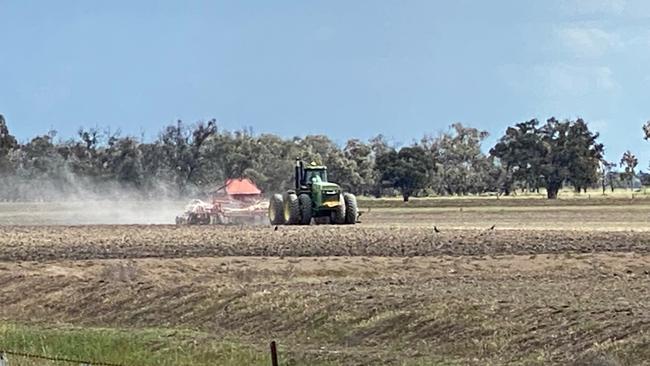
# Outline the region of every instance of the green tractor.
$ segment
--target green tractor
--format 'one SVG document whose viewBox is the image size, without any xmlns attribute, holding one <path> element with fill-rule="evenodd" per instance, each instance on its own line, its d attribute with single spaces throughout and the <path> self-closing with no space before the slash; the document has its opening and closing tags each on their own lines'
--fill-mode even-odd
<svg viewBox="0 0 650 366">
<path fill-rule="evenodd" d="M 283 194 L 274 194 L 271 198 L 269 208 L 269 218 L 272 225 L 310 225 L 313 218 L 316 224 L 356 224 L 358 216 L 358 210 L 356 198 L 352 193 L 343 193 L 341 187 L 334 183 L 328 182 L 327 175 L 327 167 L 314 164 L 305 165 L 301 159 L 296 159 L 295 174 L 294 178 L 295 189 L 289 190 Z"/>
</svg>

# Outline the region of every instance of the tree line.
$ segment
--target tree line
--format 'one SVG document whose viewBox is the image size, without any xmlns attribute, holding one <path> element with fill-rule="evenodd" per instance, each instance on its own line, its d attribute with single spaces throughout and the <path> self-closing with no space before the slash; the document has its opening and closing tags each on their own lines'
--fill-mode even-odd
<svg viewBox="0 0 650 366">
<path fill-rule="evenodd" d="M 65 199 L 82 195 L 111 196 L 129 194 L 142 199 L 183 197 L 205 193 L 216 188 L 230 177 L 249 177 L 266 192 L 280 192 L 290 187 L 293 162 L 296 157 L 328 166 L 330 179 L 356 195 L 379 196 L 400 194 L 406 202 L 411 196 L 486 194 L 509 195 L 518 191 L 539 191 L 540 187 L 545 188 L 549 199 L 555 198 L 562 187 L 571 186 L 577 193 L 592 188 L 612 189 L 632 183 L 639 176 L 644 180 L 648 176 L 635 172 L 639 160 L 629 151 L 620 161 L 623 172 L 615 171 L 617 164 L 603 160 L 604 146 L 598 141 L 599 135 L 589 129 L 585 120 L 558 120 L 552 117 L 543 123 L 535 119 L 511 125 L 487 154 L 483 152 L 482 145 L 489 132 L 455 123 L 448 131 L 435 136 L 427 135 L 406 146 L 394 146 L 382 134 L 365 141 L 350 139 L 341 147 L 325 135 L 285 138 L 270 134 L 255 134 L 249 130 L 228 131 L 220 129 L 215 120 L 190 124 L 179 121 L 165 127 L 153 141 L 94 128 L 80 128 L 75 138 L 60 139 L 53 130 L 21 144 L 9 131 L 5 120 L 0 114 L 0 201 Z M 650 124 L 643 127 L 648 139 L 650 135 Z"/>
</svg>

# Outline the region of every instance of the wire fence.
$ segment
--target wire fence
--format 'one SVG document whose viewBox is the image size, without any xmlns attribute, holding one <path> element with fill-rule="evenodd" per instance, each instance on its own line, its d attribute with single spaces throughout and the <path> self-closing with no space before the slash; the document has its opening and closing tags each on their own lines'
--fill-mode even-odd
<svg viewBox="0 0 650 366">
<path fill-rule="evenodd" d="M 127 365 L 116 363 L 97 361 L 84 360 L 55 356 L 49 356 L 30 353 L 20 352 L 0 349 L 0 366 L 27 366 L 56 365 L 63 364 L 83 366 L 137 366 L 135 365 Z M 279 366 L 277 349 L 277 345 L 275 341 L 270 342 L 271 362 L 271 366 Z"/>
<path fill-rule="evenodd" d="M 24 365 L 37 364 L 38 361 L 44 361 L 52 364 L 57 363 L 74 364 L 82 366 L 127 366 L 120 364 L 97 361 L 93 361 L 74 359 L 64 357 L 40 355 L 36 354 L 4 350 L 0 350 L 0 366 L 20 366 Z"/>
</svg>

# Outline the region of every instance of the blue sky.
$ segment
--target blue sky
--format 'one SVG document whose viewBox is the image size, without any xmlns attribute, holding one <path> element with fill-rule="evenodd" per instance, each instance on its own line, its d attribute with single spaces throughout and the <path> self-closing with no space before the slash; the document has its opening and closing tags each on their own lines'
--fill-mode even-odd
<svg viewBox="0 0 650 366">
<path fill-rule="evenodd" d="M 216 118 L 225 129 L 252 127 L 256 133 L 269 132 L 287 136 L 326 132 L 340 143 L 351 137 L 366 139 L 381 132 L 397 143 L 408 143 L 426 133 L 437 134 L 455 121 L 490 131 L 492 144 L 508 125 L 534 117 L 585 118 L 593 129 L 600 131 L 610 160 L 618 160 L 626 148 L 636 152 L 644 169 L 650 159 L 650 143 L 642 139 L 641 124 L 650 118 L 650 2 L 627 0 L 474 1 L 121 1 L 58 1 L 0 0 L 0 112 L 6 117 L 11 131 L 23 140 L 54 128 L 67 138 L 81 126 L 121 129 L 123 133 L 155 137 L 164 125 L 179 119 L 189 122 Z"/>
</svg>

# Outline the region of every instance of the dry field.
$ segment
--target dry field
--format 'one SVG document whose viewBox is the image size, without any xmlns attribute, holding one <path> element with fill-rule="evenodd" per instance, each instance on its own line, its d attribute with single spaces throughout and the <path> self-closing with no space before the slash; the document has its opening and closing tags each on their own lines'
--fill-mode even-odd
<svg viewBox="0 0 650 366">
<path fill-rule="evenodd" d="M 201 335 L 199 341 L 229 339 L 263 353 L 270 338 L 282 344 L 283 361 L 296 364 L 499 365 L 593 364 L 584 359 L 599 356 L 604 365 L 650 365 L 650 201 L 621 202 L 617 200 L 572 205 L 563 200 L 559 205 L 494 202 L 490 204 L 459 200 L 436 207 L 371 208 L 358 226 L 262 227 L 181 227 L 162 225 L 43 226 L 34 215 L 26 226 L 6 221 L 0 228 L 0 320 L 44 328 L 71 326 L 122 329 L 163 329 L 172 331 L 166 338 L 188 331 Z"/>
</svg>

